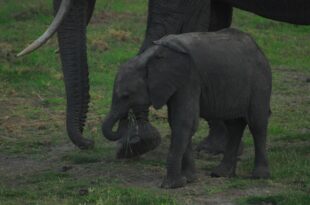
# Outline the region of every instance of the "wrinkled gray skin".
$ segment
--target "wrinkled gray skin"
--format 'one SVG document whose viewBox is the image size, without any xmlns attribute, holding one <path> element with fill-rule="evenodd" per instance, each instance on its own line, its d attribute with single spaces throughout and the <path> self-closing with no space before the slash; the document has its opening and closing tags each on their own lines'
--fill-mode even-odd
<svg viewBox="0 0 310 205">
<path fill-rule="evenodd" d="M 280 21 L 303 25 L 310 25 L 310 0 L 285 0 L 281 1 L 277 0 L 201 0 L 149 0 L 149 12 L 147 30 L 141 51 L 150 46 L 152 41 L 158 39 L 167 34 L 174 33 L 182 33 L 192 31 L 199 31 L 216 30 L 230 26 L 232 14 L 232 7 L 238 8 L 255 13 L 268 18 Z M 75 145 L 82 149 L 87 149 L 93 147 L 94 142 L 83 137 L 83 129 L 88 111 L 89 95 L 88 65 L 87 60 L 86 37 L 86 27 L 92 15 L 96 0 L 74 0 L 70 10 L 60 27 L 58 31 L 58 38 L 63 71 L 65 81 L 67 101 L 67 131 L 70 138 Z M 53 0 L 55 9 L 57 11 L 61 0 Z M 159 140 L 154 137 L 155 143 Z M 126 123 L 123 123 L 126 131 Z"/>
<path fill-rule="evenodd" d="M 267 60 L 252 38 L 246 34 L 234 29 L 226 29 L 218 32 L 192 33 L 177 35 L 172 35 L 165 37 L 141 54 L 121 66 L 115 80 L 111 110 L 102 125 L 102 130 L 105 137 L 111 140 L 117 140 L 119 136 L 112 131 L 114 124 L 124 116 L 131 108 L 148 106 L 153 105 L 157 110 L 167 103 L 168 109 L 168 119 L 172 134 L 171 142 L 167 159 L 167 175 L 162 184 L 162 188 L 175 188 L 184 186 L 187 182 L 191 182 L 196 179 L 191 139 L 198 127 L 199 117 L 209 120 L 222 120 L 226 127 L 229 138 L 223 160 L 212 172 L 211 177 L 230 177 L 235 175 L 238 148 L 246 125 L 248 125 L 254 139 L 255 149 L 255 160 L 254 169 L 252 174 L 254 178 L 269 178 L 269 171 L 266 153 L 266 137 L 268 121 L 270 110 L 271 80 L 271 71 Z"/>
</svg>

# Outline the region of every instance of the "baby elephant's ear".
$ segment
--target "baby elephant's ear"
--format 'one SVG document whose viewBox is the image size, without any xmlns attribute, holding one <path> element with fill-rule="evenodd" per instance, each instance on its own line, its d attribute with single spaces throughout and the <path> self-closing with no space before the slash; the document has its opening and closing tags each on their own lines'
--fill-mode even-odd
<svg viewBox="0 0 310 205">
<path fill-rule="evenodd" d="M 158 109 L 165 105 L 169 99 L 176 91 L 187 83 L 189 78 L 190 72 L 190 59 L 188 55 L 174 51 L 167 48 L 163 48 L 149 61 L 147 65 L 148 73 L 148 87 L 151 101 L 154 107 Z"/>
</svg>

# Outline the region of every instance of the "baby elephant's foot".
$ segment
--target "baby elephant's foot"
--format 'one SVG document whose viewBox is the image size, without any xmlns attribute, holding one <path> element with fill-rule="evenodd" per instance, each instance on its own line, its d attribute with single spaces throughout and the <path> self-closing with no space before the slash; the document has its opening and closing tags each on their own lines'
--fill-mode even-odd
<svg viewBox="0 0 310 205">
<path fill-rule="evenodd" d="M 182 177 L 171 178 L 167 178 L 167 177 L 164 179 L 162 185 L 161 183 L 161 188 L 170 189 L 182 187 L 186 185 L 187 181 L 187 179 L 185 177 L 181 176 Z"/>
<path fill-rule="evenodd" d="M 222 163 L 215 168 L 213 170 L 211 173 L 211 177 L 231 177 L 235 176 L 235 170 L 234 166 L 223 163 Z"/>
<path fill-rule="evenodd" d="M 270 177 L 270 175 L 269 168 L 266 166 L 259 166 L 261 167 L 257 167 L 253 170 L 252 175 L 252 177 L 255 179 L 266 179 Z"/>
</svg>

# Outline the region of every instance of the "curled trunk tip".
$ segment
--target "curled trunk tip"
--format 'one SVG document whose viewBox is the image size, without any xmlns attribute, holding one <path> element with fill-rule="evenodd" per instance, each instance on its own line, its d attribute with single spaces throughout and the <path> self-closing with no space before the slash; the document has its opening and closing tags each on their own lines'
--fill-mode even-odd
<svg viewBox="0 0 310 205">
<path fill-rule="evenodd" d="M 120 118 L 115 115 L 114 115 L 110 113 L 104 120 L 102 124 L 102 132 L 105 138 L 111 141 L 116 141 L 120 139 L 121 137 L 118 133 L 113 131 L 113 128 L 116 123 Z"/>
</svg>

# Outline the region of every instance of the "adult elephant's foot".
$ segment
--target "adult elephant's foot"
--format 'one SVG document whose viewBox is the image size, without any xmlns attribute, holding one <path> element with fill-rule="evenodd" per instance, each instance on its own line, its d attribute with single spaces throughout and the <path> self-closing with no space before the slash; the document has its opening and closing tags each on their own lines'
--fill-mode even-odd
<svg viewBox="0 0 310 205">
<path fill-rule="evenodd" d="M 135 123 L 130 122 L 130 120 L 126 119 L 121 120 L 118 133 L 123 137 L 119 141 L 119 147 L 117 151 L 117 158 L 122 159 L 127 158 L 131 158 L 139 156 L 152 150 L 159 146 L 161 139 L 160 134 L 156 128 L 149 123 L 148 118 L 148 111 L 136 111 L 135 114 Z"/>
<path fill-rule="evenodd" d="M 182 187 L 186 185 L 187 183 L 187 179 L 183 176 L 180 176 L 171 178 L 166 177 L 161 184 L 161 188 L 170 189 Z"/>
<path fill-rule="evenodd" d="M 257 179 L 265 179 L 270 178 L 270 174 L 268 166 L 258 166 L 257 168 L 256 166 L 252 173 L 252 178 Z"/>
<path fill-rule="evenodd" d="M 222 163 L 215 168 L 213 170 L 211 173 L 211 177 L 231 177 L 235 176 L 235 166 L 231 164 L 225 163 L 222 162 Z"/>
<path fill-rule="evenodd" d="M 183 171 L 182 172 L 182 177 L 183 175 L 186 179 L 187 184 L 188 183 L 192 183 L 196 181 L 197 181 L 198 178 L 195 171 L 189 170 L 185 170 Z"/>
<path fill-rule="evenodd" d="M 228 142 L 229 137 L 228 139 L 227 131 L 225 125 L 222 121 L 217 121 L 213 120 L 215 121 L 209 121 L 209 125 L 210 131 L 208 136 L 200 142 L 196 148 L 196 151 L 201 152 L 201 151 L 215 155 L 224 153 L 225 151 L 226 145 Z M 238 152 L 238 156 L 242 154 L 243 150 L 243 142 L 241 142 Z"/>
</svg>

